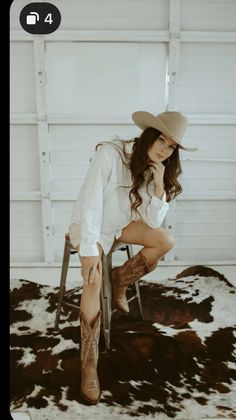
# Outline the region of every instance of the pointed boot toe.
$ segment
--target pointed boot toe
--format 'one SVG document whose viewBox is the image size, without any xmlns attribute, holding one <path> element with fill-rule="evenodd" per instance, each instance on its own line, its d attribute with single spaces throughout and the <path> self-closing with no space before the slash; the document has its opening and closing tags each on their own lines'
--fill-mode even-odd
<svg viewBox="0 0 236 420">
<path fill-rule="evenodd" d="M 127 286 L 120 286 L 116 284 L 115 269 L 113 269 L 112 272 L 112 297 L 114 305 L 122 312 L 125 314 L 128 314 L 129 312 L 129 307 L 126 295 Z"/>
<path fill-rule="evenodd" d="M 94 370 L 92 366 L 91 365 L 90 370 L 87 366 L 87 371 L 85 376 L 84 379 L 82 374 L 81 385 L 80 393 L 84 400 L 85 400 L 91 404 L 97 404 L 100 400 L 101 395 L 101 391 L 99 382 L 96 371 Z"/>
</svg>

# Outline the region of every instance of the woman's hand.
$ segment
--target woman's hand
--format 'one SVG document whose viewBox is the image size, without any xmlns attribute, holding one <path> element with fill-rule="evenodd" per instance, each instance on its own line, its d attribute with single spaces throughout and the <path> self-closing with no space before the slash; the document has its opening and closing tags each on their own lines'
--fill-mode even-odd
<svg viewBox="0 0 236 420">
<path fill-rule="evenodd" d="M 94 282 L 97 272 L 97 270 L 100 276 L 102 273 L 102 264 L 100 256 L 79 256 L 81 264 L 81 273 L 84 281 L 84 285 L 87 285 Z"/>
<path fill-rule="evenodd" d="M 156 187 L 156 188 L 161 189 L 164 191 L 164 178 L 165 166 L 160 162 L 156 163 L 152 162 L 153 163 L 149 163 L 149 165 L 150 169 L 153 174 L 154 178 L 154 183 Z"/>
</svg>

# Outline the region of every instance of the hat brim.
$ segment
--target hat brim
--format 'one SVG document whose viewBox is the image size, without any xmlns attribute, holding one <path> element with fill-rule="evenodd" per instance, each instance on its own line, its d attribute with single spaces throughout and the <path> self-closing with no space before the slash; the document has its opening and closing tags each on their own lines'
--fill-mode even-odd
<svg viewBox="0 0 236 420">
<path fill-rule="evenodd" d="M 188 151 L 196 151 L 199 149 L 195 148 L 189 148 L 181 144 L 180 142 L 174 135 L 169 132 L 167 128 L 158 117 L 148 112 L 144 111 L 138 111 L 132 114 L 132 118 L 134 122 L 137 126 L 143 130 L 150 127 L 155 128 L 160 131 L 166 136 L 172 139 L 178 144 L 181 149 Z"/>
</svg>

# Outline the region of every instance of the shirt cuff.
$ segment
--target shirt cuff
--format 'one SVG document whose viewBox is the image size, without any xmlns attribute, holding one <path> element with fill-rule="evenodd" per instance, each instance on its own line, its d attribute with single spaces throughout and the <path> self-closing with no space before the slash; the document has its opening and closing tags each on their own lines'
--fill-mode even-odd
<svg viewBox="0 0 236 420">
<path fill-rule="evenodd" d="M 80 224 L 74 223 L 73 222 L 70 226 L 69 231 L 70 241 L 74 248 L 76 248 L 79 244 L 79 255 L 82 256 L 100 256 L 98 248 L 97 243 L 90 240 L 85 239 L 81 239 L 81 237 Z"/>
<path fill-rule="evenodd" d="M 164 192 L 161 199 L 154 195 L 152 197 L 151 201 L 152 205 L 153 205 L 157 208 L 162 208 L 163 204 L 169 204 L 167 203 L 166 202 L 166 195 L 165 190 Z"/>
<path fill-rule="evenodd" d="M 79 253 L 80 256 L 99 256 L 99 254 L 98 247 L 96 243 L 95 244 L 85 243 L 87 242 L 82 240 L 80 244 Z"/>
</svg>

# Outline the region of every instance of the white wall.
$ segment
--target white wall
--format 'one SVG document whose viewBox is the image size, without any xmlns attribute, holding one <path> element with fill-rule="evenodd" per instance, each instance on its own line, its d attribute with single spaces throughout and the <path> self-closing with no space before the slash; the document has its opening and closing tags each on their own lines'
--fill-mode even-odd
<svg viewBox="0 0 236 420">
<path fill-rule="evenodd" d="M 186 137 L 186 143 L 200 148 L 197 153 L 181 152 L 183 172 L 181 180 L 184 191 L 172 204 L 164 225 L 176 238 L 176 247 L 167 254 L 161 264 L 168 269 L 177 265 L 201 264 L 224 267 L 234 265 L 236 253 L 236 86 L 236 2 L 229 0 L 169 0 L 83 1 L 79 0 L 53 1 L 62 14 L 61 27 L 53 34 L 42 36 L 33 36 L 23 31 L 19 24 L 19 12 L 29 1 L 15 0 L 11 7 L 11 199 L 11 243 L 12 275 L 20 276 L 24 267 L 46 267 L 60 267 L 63 248 L 63 236 L 69 226 L 72 207 L 84 178 L 94 146 L 101 140 L 108 140 L 117 136 L 129 138 L 141 132 L 132 122 L 131 115 L 135 110 L 143 109 L 156 114 L 165 110 L 179 110 L 188 116 L 190 124 Z M 73 264 L 78 265 L 78 259 L 75 255 Z M 115 262 L 123 258 L 116 255 Z"/>
</svg>

